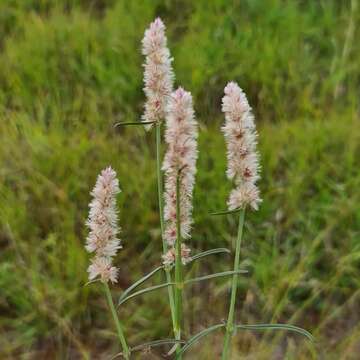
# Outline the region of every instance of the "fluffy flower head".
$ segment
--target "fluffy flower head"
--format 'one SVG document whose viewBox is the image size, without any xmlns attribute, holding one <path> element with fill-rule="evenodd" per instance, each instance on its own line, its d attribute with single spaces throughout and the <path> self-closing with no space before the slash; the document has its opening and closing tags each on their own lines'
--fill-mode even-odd
<svg viewBox="0 0 360 360">
<path fill-rule="evenodd" d="M 167 103 L 173 88 L 174 75 L 171 64 L 172 60 L 169 49 L 167 47 L 167 40 L 165 34 L 165 26 L 160 18 L 157 18 L 145 32 L 142 42 L 142 51 L 146 58 L 144 66 L 144 91 L 147 99 L 145 105 L 144 113 L 142 117 L 144 122 L 157 122 L 162 121 L 165 117 L 165 111 Z M 153 124 L 149 124 L 144 127 L 149 130 Z"/>
<path fill-rule="evenodd" d="M 225 123 L 222 128 L 225 138 L 227 146 L 227 158 L 228 162 L 227 169 L 227 176 L 235 182 L 236 187 L 231 193 L 228 202 L 229 209 L 243 208 L 248 205 L 252 208 L 256 210 L 261 201 L 256 183 L 259 178 L 259 163 L 258 154 L 256 150 L 257 140 L 257 134 L 251 109 L 245 94 L 235 82 L 229 82 L 224 90 L 225 94 L 222 100 L 222 110 L 225 115 Z"/>
<path fill-rule="evenodd" d="M 117 224 L 118 220 L 116 206 L 116 195 L 120 192 L 118 180 L 115 172 L 110 166 L 100 173 L 97 179 L 96 184 L 91 193 L 93 198 L 89 206 L 90 207 L 89 216 L 86 224 L 90 231 L 87 238 L 85 247 L 88 252 L 95 253 L 95 257 L 92 262 L 88 270 L 90 281 L 99 275 L 104 282 L 110 280 L 115 283 L 117 273 L 116 268 L 111 266 L 111 260 L 116 254 L 121 247 L 119 238 L 117 236 L 119 232 L 119 228 Z"/>
<path fill-rule="evenodd" d="M 117 281 L 118 270 L 116 267 L 112 266 L 112 263 L 110 258 L 102 257 L 96 257 L 92 259 L 91 264 L 88 268 L 89 278 L 90 281 L 96 279 L 94 278 L 100 277 L 101 281 L 106 282 L 111 281 L 112 283 L 116 283 Z"/>
<path fill-rule="evenodd" d="M 176 183 L 179 170 L 181 170 L 180 177 L 180 215 L 181 237 L 185 239 L 190 237 L 190 233 L 192 221 L 192 194 L 195 180 L 197 153 L 197 124 L 195 120 L 191 94 L 179 87 L 171 96 L 167 109 L 165 140 L 168 145 L 163 164 L 163 169 L 165 173 L 165 196 L 164 218 L 166 222 L 165 238 L 170 246 L 174 245 L 176 238 Z"/>
</svg>

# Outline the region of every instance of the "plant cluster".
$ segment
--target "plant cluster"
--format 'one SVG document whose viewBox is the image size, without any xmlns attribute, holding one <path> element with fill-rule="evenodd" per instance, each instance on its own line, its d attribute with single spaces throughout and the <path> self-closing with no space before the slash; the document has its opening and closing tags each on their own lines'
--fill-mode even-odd
<svg viewBox="0 0 360 360">
<path fill-rule="evenodd" d="M 260 177 L 259 155 L 256 149 L 257 137 L 253 114 L 245 94 L 235 81 L 230 82 L 225 86 L 222 102 L 222 110 L 225 116 L 225 122 L 222 128 L 227 147 L 227 177 L 235 184 L 227 202 L 228 209 L 211 215 L 237 214 L 238 218 L 238 231 L 235 244 L 233 264 L 232 269 L 224 272 L 209 274 L 184 281 L 183 273 L 188 263 L 216 254 L 233 252 L 225 248 L 215 248 L 193 255 L 188 243 L 191 238 L 192 218 L 192 196 L 196 173 L 198 125 L 195 116 L 191 93 L 180 87 L 174 90 L 174 74 L 171 65 L 172 61 L 165 34 L 165 26 L 158 17 L 145 32 L 142 44 L 143 53 L 146 58 L 144 66 L 144 89 L 146 100 L 142 122 L 128 122 L 115 124 L 119 126 L 140 125 L 149 131 L 155 128 L 156 134 L 156 149 L 159 213 L 161 233 L 163 245 L 162 264 L 124 290 L 118 301 L 118 308 L 131 299 L 149 292 L 167 288 L 172 321 L 174 338 L 158 340 L 135 346 L 129 346 L 110 291 L 109 283 L 117 282 L 118 270 L 113 264 L 113 259 L 121 247 L 118 235 L 119 231 L 116 204 L 116 196 L 120 191 L 116 173 L 110 166 L 102 171 L 91 194 L 93 198 L 87 223 L 89 230 L 86 246 L 87 251 L 94 254 L 88 269 L 90 283 L 98 280 L 103 283 L 107 300 L 114 319 L 122 349 L 121 355 L 126 359 L 130 358 L 132 353 L 145 347 L 173 344 L 168 354 L 175 354 L 175 359 L 181 359 L 184 353 L 203 337 L 219 329 L 225 329 L 222 357 L 223 360 L 229 359 L 231 355 L 231 340 L 236 330 L 262 330 L 273 329 L 293 331 L 303 335 L 312 340 L 311 334 L 296 326 L 284 324 L 236 324 L 235 316 L 238 276 L 247 271 L 240 268 L 240 254 L 246 210 L 257 210 L 261 200 L 257 182 Z M 187 339 L 182 337 L 183 307 L 183 286 L 218 277 L 230 276 L 232 281 L 228 316 L 225 323 L 216 324 Z M 166 282 L 140 290 L 134 291 L 159 271 L 164 271 Z M 165 141 L 167 148 L 163 161 L 161 161 L 162 125 L 165 125 Z"/>
</svg>

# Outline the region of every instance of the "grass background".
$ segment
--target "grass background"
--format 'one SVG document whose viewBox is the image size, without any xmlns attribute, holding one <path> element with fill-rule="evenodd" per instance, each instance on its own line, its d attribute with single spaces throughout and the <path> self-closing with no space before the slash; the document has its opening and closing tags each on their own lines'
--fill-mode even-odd
<svg viewBox="0 0 360 360">
<path fill-rule="evenodd" d="M 360 6 L 357 0 L 345 1 L 216 0 L 208 1 L 2 0 L 0 6 L 0 356 L 4 359 L 107 359 L 119 350 L 115 332 L 100 285 L 83 286 L 87 279 L 88 256 L 84 250 L 85 226 L 90 191 L 100 170 L 110 164 L 117 170 L 123 192 L 119 197 L 123 248 L 116 261 L 120 268 L 120 283 L 112 288 L 114 297 L 143 273 L 159 265 L 161 248 L 158 219 L 155 168 L 155 135 L 138 128 L 114 129 L 113 124 L 119 121 L 139 121 L 144 103 L 140 43 L 144 30 L 155 16 L 161 16 L 167 25 L 169 46 L 173 55 L 177 83 L 192 92 L 200 128 L 198 174 L 194 197 L 194 226 L 191 244 L 194 253 L 215 247 L 230 246 L 236 231 L 236 218 L 232 216 L 212 218 L 208 212 L 223 209 L 231 186 L 225 177 L 225 145 L 219 129 L 223 121 L 220 105 L 224 84 L 235 79 L 247 93 L 257 119 L 262 168 L 261 190 L 264 201 L 259 211 L 247 215 L 242 263 L 251 273 L 240 280 L 238 321 L 246 323 L 286 322 L 308 328 L 318 340 L 314 348 L 297 336 L 281 333 L 238 333 L 234 341 L 233 359 L 357 359 L 360 351 L 360 160 L 360 126 L 359 111 L 360 79 Z M 170 316 L 164 291 L 147 295 L 125 305 L 118 313 L 125 323 L 130 345 L 171 336 Z M 185 334 L 189 336 L 209 325 L 223 321 L 227 315 L 229 280 L 220 279 L 187 288 Z M 204 340 L 186 356 L 190 359 L 214 359 L 221 350 L 223 334 L 217 333 Z M 187 269 L 187 277 L 230 269 L 231 258 L 220 255 L 205 260 Z M 149 359 L 161 358 L 165 348 L 137 357 Z M 161 282 L 160 275 L 153 283 Z"/>
</svg>

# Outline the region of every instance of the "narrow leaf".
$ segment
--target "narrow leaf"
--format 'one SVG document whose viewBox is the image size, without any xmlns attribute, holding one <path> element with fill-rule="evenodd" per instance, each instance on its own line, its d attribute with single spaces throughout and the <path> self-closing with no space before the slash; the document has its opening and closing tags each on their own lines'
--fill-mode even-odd
<svg viewBox="0 0 360 360">
<path fill-rule="evenodd" d="M 191 261 L 194 261 L 207 256 L 220 253 L 231 253 L 231 251 L 229 249 L 225 248 L 218 248 L 214 249 L 208 250 L 197 254 L 193 256 L 192 255 Z"/>
<path fill-rule="evenodd" d="M 174 344 L 172 348 L 170 349 L 166 355 L 169 356 L 173 354 L 177 349 L 178 348 L 178 344 Z"/>
<path fill-rule="evenodd" d="M 228 276 L 232 275 L 237 274 L 247 273 L 249 271 L 245 270 L 238 270 L 236 271 L 228 271 L 212 274 L 207 275 L 200 277 L 189 279 L 184 282 L 185 284 L 197 282 L 202 281 L 213 278 Z"/>
<path fill-rule="evenodd" d="M 158 340 L 144 343 L 131 348 L 131 351 L 138 351 L 143 349 L 146 348 L 159 346 L 167 344 L 176 344 L 181 343 L 179 344 L 184 344 L 185 342 L 184 340 L 168 339 L 161 339 L 163 340 Z"/>
<path fill-rule="evenodd" d="M 218 329 L 226 326 L 226 324 L 216 324 L 218 325 L 214 325 L 208 328 L 203 330 L 195 335 L 189 339 L 186 343 L 176 355 L 176 359 L 180 358 L 181 355 L 189 348 L 199 340 L 203 337 Z"/>
<path fill-rule="evenodd" d="M 119 299 L 119 303 L 125 298 L 127 297 L 130 292 L 139 286 L 155 274 L 160 270 L 163 269 L 163 266 L 159 266 L 144 276 L 129 287 L 123 292 Z"/>
<path fill-rule="evenodd" d="M 243 209 L 239 208 L 237 209 L 232 210 L 228 210 L 212 213 L 210 214 L 215 216 L 219 215 L 224 215 L 236 213 L 241 211 Z"/>
<path fill-rule="evenodd" d="M 141 126 L 156 123 L 153 121 L 145 121 L 141 122 L 120 122 L 115 124 L 114 127 L 129 126 Z"/>
<path fill-rule="evenodd" d="M 154 286 L 149 287 L 142 290 L 138 291 L 119 301 L 118 306 L 137 296 L 140 295 L 150 292 L 169 286 L 175 285 L 176 284 L 172 282 L 170 283 L 166 283 Z"/>
<path fill-rule="evenodd" d="M 306 330 L 299 327 L 293 325 L 281 324 L 255 324 L 253 325 L 236 325 L 236 328 L 244 330 L 282 330 L 295 332 L 304 336 L 310 340 L 310 341 L 314 342 L 315 340 L 311 333 L 310 333 Z"/>
<path fill-rule="evenodd" d="M 84 287 L 96 282 L 100 281 L 100 279 L 97 279 L 89 281 L 83 285 Z"/>
<path fill-rule="evenodd" d="M 121 356 L 122 358 L 123 356 L 123 352 L 120 352 L 116 354 L 111 357 L 110 360 L 116 359 L 117 358 Z"/>
</svg>

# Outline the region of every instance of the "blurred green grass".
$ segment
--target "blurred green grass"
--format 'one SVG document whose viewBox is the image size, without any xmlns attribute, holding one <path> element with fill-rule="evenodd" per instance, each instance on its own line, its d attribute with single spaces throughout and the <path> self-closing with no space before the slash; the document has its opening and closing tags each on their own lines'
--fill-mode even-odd
<svg viewBox="0 0 360 360">
<path fill-rule="evenodd" d="M 359 4 L 355 1 L 285 1 L 275 0 L 229 1 L 85 1 L 38 1 L 4 0 L 0 4 L 0 358 L 43 359 L 105 358 L 119 350 L 101 289 L 95 285 L 84 287 L 88 257 L 83 248 L 86 231 L 84 226 L 91 189 L 100 170 L 110 163 L 117 170 L 123 192 L 119 197 L 124 248 L 117 260 L 121 273 L 120 285 L 114 288 L 114 297 L 141 274 L 159 264 L 161 247 L 159 236 L 154 155 L 154 133 L 147 134 L 141 129 L 113 129 L 117 121 L 139 121 L 143 103 L 140 43 L 144 29 L 155 16 L 161 16 L 168 27 L 169 45 L 173 54 L 176 82 L 192 92 L 200 128 L 198 173 L 194 199 L 195 225 L 191 242 L 194 252 L 220 246 L 230 246 L 236 226 L 234 217 L 212 218 L 208 212 L 223 209 L 231 186 L 225 178 L 225 145 L 219 129 L 223 120 L 220 109 L 223 86 L 231 79 L 238 81 L 248 95 L 257 119 L 263 176 L 260 185 L 264 201 L 259 212 L 248 215 L 242 259 L 251 274 L 240 281 L 238 320 L 244 322 L 282 321 L 303 326 L 315 334 L 319 359 L 356 359 L 360 345 L 359 289 L 360 281 L 360 130 L 359 107 L 360 85 Z M 131 345 L 171 335 L 166 294 L 156 293 L 126 304 L 119 312 L 125 322 Z M 189 335 L 226 317 L 229 281 L 217 280 L 187 289 L 185 333 Z M 241 333 L 236 337 L 234 359 L 251 353 L 248 359 L 315 359 L 314 351 L 300 338 L 270 333 L 263 334 Z M 188 355 L 189 359 L 211 359 L 222 347 L 221 333 L 203 342 Z M 192 266 L 188 274 L 201 274 L 228 269 L 232 261 L 225 257 L 216 257 Z M 151 355 L 159 359 L 160 351 Z"/>
</svg>

